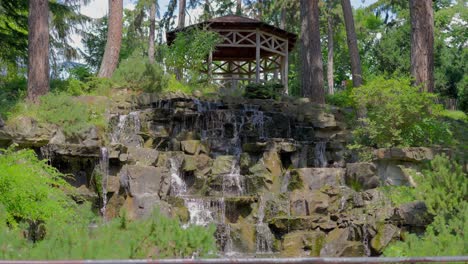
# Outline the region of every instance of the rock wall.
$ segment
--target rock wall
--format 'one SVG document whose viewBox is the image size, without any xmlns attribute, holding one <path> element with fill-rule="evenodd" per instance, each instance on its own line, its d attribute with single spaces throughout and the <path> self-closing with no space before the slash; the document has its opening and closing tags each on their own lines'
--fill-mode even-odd
<svg viewBox="0 0 468 264">
<path fill-rule="evenodd" d="M 389 242 L 399 238 L 401 230 L 422 228 L 431 221 L 423 203 L 408 204 L 398 208 L 394 207 L 381 190 L 374 189 L 382 184 L 405 184 L 411 181 L 394 172 L 392 168 L 401 165 L 394 157 L 400 157 L 413 167 L 413 159 L 422 160 L 430 155 L 414 154 L 399 154 L 397 150 L 377 150 L 375 163 L 356 163 L 352 154 L 345 147 L 350 138 L 343 110 L 309 103 L 307 99 L 261 100 L 250 100 L 239 98 L 226 98 L 219 100 L 204 100 L 180 94 L 171 94 L 163 97 L 153 94 L 142 94 L 115 103 L 109 112 L 108 134 L 103 137 L 95 128 L 71 140 L 64 137 L 59 128 L 42 126 L 33 120 L 26 118 L 17 126 L 0 129 L 0 143 L 5 145 L 13 143 L 35 148 L 56 167 L 75 176 L 71 183 L 78 188 L 77 201 L 91 200 L 106 218 L 116 217 L 124 209 L 131 218 L 147 217 L 155 207 L 167 214 L 180 219 L 183 225 L 216 225 L 218 242 L 221 254 L 270 254 L 284 256 L 378 256 Z"/>
</svg>

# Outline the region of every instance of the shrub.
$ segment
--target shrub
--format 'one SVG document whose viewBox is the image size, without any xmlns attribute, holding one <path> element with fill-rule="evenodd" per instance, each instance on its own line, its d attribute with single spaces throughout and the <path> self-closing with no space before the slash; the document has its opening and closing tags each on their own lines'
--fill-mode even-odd
<svg viewBox="0 0 468 264">
<path fill-rule="evenodd" d="M 282 94 L 284 86 L 282 84 L 276 83 L 267 83 L 263 84 L 257 83 L 250 83 L 245 87 L 245 91 L 244 96 L 248 98 L 257 99 L 278 99 Z"/>
<path fill-rule="evenodd" d="M 55 124 L 61 127 L 63 131 L 66 135 L 70 135 L 82 133 L 89 129 L 92 125 L 91 121 L 92 117 L 89 108 L 84 104 L 75 100 L 73 97 L 62 93 L 58 94 L 50 93 L 41 97 L 37 113 L 38 120 L 48 123 Z"/>
<path fill-rule="evenodd" d="M 365 124 L 354 131 L 357 146 L 387 147 L 402 146 L 424 146 L 436 144 L 450 144 L 452 139 L 451 133 L 447 124 L 439 121 L 437 118 L 441 110 L 441 106 L 434 103 L 435 95 L 430 93 L 420 92 L 418 88 L 410 86 L 410 79 L 405 78 L 395 79 L 386 79 L 379 77 L 370 82 L 366 85 L 358 88 L 353 89 L 352 98 L 360 109 L 367 109 L 367 117 L 360 120 Z"/>
<path fill-rule="evenodd" d="M 121 62 L 120 63 L 112 78 L 119 86 L 122 86 L 137 90 L 143 90 L 147 92 L 156 92 L 164 90 L 168 86 L 169 78 L 158 64 L 150 64 L 146 58 L 134 54 L 127 59 Z"/>
<path fill-rule="evenodd" d="M 3 205 L 3 217 L 1 217 L 0 225 L 7 223 L 12 226 L 16 226 L 19 221 L 45 222 L 54 219 L 63 219 L 72 215 L 74 204 L 72 200 L 64 193 L 72 187 L 64 180 L 64 176 L 54 168 L 47 165 L 46 161 L 38 159 L 33 150 L 23 150 L 15 151 L 11 148 L 6 150 L 0 150 L 0 204 Z"/>
<path fill-rule="evenodd" d="M 3 230 L 3 235 L 9 235 L 9 240 L 3 240 L 0 236 L 0 259 L 37 259 L 50 260 L 79 259 L 146 259 L 175 258 L 189 258 L 193 256 L 210 257 L 216 252 L 216 245 L 214 235 L 215 227 L 191 226 L 187 228 L 182 228 L 178 220 L 166 217 L 155 210 L 151 218 L 145 220 L 129 221 L 123 217 L 119 219 L 114 219 L 106 223 L 97 222 L 92 220 L 88 217 L 80 215 L 73 223 L 53 222 L 49 224 L 48 232 L 43 240 L 36 242 L 33 246 L 10 230 Z"/>
<path fill-rule="evenodd" d="M 429 225 L 424 235 L 420 236 L 413 234 L 408 234 L 404 237 L 404 241 L 396 242 L 386 249 L 384 253 L 387 256 L 417 256 L 450 255 L 466 255 L 468 252 L 466 245 L 468 240 L 465 236 L 467 232 L 468 214 L 468 178 L 461 166 L 451 161 L 446 155 L 437 156 L 431 161 L 429 169 L 423 170 L 422 175 L 416 174 L 413 175 L 418 185 L 416 188 L 412 189 L 408 187 L 394 187 L 394 197 L 398 197 L 398 193 L 403 193 L 405 197 L 413 197 L 414 200 L 424 200 L 430 213 L 435 215 L 433 223 Z"/>
<path fill-rule="evenodd" d="M 326 100 L 327 104 L 336 105 L 334 106 L 343 107 L 352 107 L 356 104 L 355 103 L 352 96 L 352 89 L 348 88 L 346 90 L 340 91 L 337 92 L 332 95 L 328 94 L 326 96 Z"/>
</svg>

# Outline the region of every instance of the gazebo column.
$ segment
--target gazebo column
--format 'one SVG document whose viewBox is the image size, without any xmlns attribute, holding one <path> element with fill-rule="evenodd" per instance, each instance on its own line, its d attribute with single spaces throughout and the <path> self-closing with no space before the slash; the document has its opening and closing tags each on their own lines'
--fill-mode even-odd
<svg viewBox="0 0 468 264">
<path fill-rule="evenodd" d="M 258 27 L 256 30 L 256 83 L 259 83 L 260 81 L 260 65 L 261 67 L 260 56 L 261 47 L 260 38 L 260 33 Z"/>
<path fill-rule="evenodd" d="M 285 56 L 282 57 L 281 70 L 282 83 L 284 87 L 284 94 L 288 95 L 288 81 L 289 63 L 289 52 L 288 41 L 286 41 L 285 44 Z"/>
<path fill-rule="evenodd" d="M 211 82 L 213 77 L 212 70 L 213 58 L 213 54 L 211 50 L 208 57 L 207 65 L 208 81 L 209 82 Z"/>
</svg>

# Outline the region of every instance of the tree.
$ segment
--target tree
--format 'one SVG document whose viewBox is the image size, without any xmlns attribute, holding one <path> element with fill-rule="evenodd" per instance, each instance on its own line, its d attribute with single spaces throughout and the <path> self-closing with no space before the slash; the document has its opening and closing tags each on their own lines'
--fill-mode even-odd
<svg viewBox="0 0 468 264">
<path fill-rule="evenodd" d="M 354 21 L 351 4 L 350 5 L 350 0 L 342 0 L 341 2 L 342 6 L 345 24 L 346 30 L 347 40 L 350 57 L 351 63 L 351 68 L 353 84 L 354 87 L 358 87 L 362 85 L 362 72 L 357 41 L 356 33 L 354 25 Z"/>
<path fill-rule="evenodd" d="M 103 58 L 100 69 L 98 75 L 99 77 L 103 77 L 110 78 L 117 67 L 119 59 L 119 55 L 121 47 L 122 39 L 122 31 L 123 25 L 122 21 L 123 17 L 123 0 L 109 0 L 109 9 L 108 30 L 106 46 Z"/>
<path fill-rule="evenodd" d="M 148 54 L 150 64 L 154 63 L 155 43 L 155 25 L 157 6 L 157 1 L 153 0 L 150 7 L 149 17 L 150 23 L 149 29 L 148 46 Z"/>
<path fill-rule="evenodd" d="M 38 0 L 32 1 L 29 1 L 28 30 L 29 32 L 28 39 L 28 92 L 27 99 L 33 102 L 38 102 L 38 97 L 45 94 L 49 91 L 49 13 L 48 0 Z"/>
<path fill-rule="evenodd" d="M 302 78 L 302 95 L 309 98 L 314 102 L 324 104 L 325 100 L 323 85 L 323 66 L 320 42 L 319 13 L 318 0 L 301 0 L 300 3 L 301 29 L 301 36 L 302 68 L 301 72 Z"/>
<path fill-rule="evenodd" d="M 177 28 L 183 28 L 185 26 L 185 22 L 186 6 L 186 0 L 179 0 L 179 11 L 178 20 L 178 24 Z"/>
<path fill-rule="evenodd" d="M 326 14 L 327 24 L 327 52 L 328 50 L 327 59 L 327 76 L 328 94 L 334 94 L 334 38 L 335 16 L 336 0 L 328 0 L 326 4 L 327 4 Z"/>
<path fill-rule="evenodd" d="M 411 39 L 411 73 L 414 79 L 414 85 L 422 85 L 420 90 L 433 93 L 434 87 L 434 17 L 432 5 L 432 0 L 410 0 Z"/>
<path fill-rule="evenodd" d="M 236 15 L 242 15 L 242 0 L 237 0 L 236 11 Z"/>
</svg>

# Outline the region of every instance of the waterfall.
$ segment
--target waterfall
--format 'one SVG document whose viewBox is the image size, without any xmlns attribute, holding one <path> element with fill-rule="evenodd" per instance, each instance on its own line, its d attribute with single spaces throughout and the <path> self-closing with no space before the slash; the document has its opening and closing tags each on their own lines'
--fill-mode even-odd
<svg viewBox="0 0 468 264">
<path fill-rule="evenodd" d="M 243 177 L 240 173 L 240 168 L 239 163 L 237 159 L 233 159 L 232 165 L 229 173 L 224 175 L 223 178 L 223 187 L 222 185 L 223 192 L 223 196 L 229 195 L 240 196 L 244 194 L 244 181 Z"/>
<path fill-rule="evenodd" d="M 314 167 L 321 168 L 327 167 L 328 163 L 327 159 L 326 158 L 326 142 L 317 142 L 314 149 L 314 157 L 315 155 L 314 162 Z"/>
<path fill-rule="evenodd" d="M 225 208 L 225 203 L 224 198 L 217 199 L 203 198 L 191 198 L 185 197 L 184 200 L 190 216 L 189 224 L 202 226 L 206 226 L 212 223 L 224 224 Z"/>
<path fill-rule="evenodd" d="M 129 141 L 134 140 L 136 135 L 137 137 L 140 132 L 141 128 L 141 122 L 139 116 L 139 112 L 135 111 L 130 113 L 127 115 L 118 115 L 118 123 L 113 129 L 110 134 L 111 144 L 126 143 Z M 137 142 L 137 147 L 141 147 L 142 142 Z"/>
<path fill-rule="evenodd" d="M 99 162 L 100 168 L 101 177 L 102 195 L 102 204 L 101 213 L 104 217 L 104 219 L 106 214 L 107 198 L 107 188 L 108 184 L 109 166 L 109 155 L 108 150 L 105 146 L 100 149 L 100 164 Z"/>
<path fill-rule="evenodd" d="M 273 242 L 274 240 L 273 235 L 270 229 L 267 224 L 262 221 L 264 221 L 265 211 L 264 213 L 266 203 L 262 196 L 259 199 L 258 211 L 257 213 L 258 221 L 256 225 L 256 252 L 259 253 L 272 253 L 273 249 Z"/>
<path fill-rule="evenodd" d="M 171 186 L 171 194 L 175 196 L 179 196 L 186 193 L 187 191 L 187 187 L 185 181 L 182 179 L 180 170 L 181 164 L 182 166 L 181 161 L 176 158 L 173 157 L 169 159 L 170 163 Z"/>
</svg>

